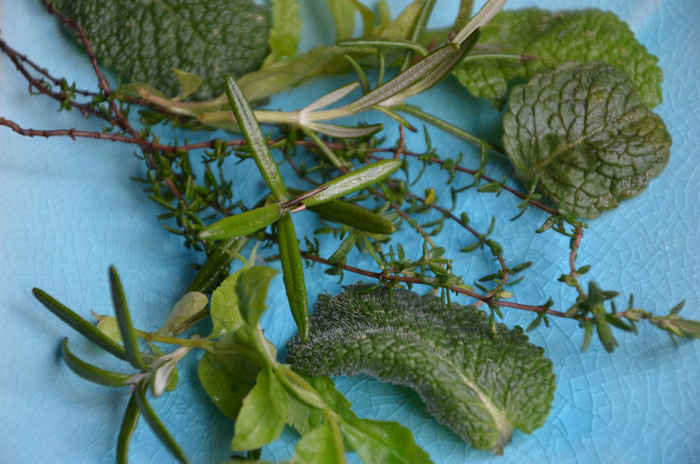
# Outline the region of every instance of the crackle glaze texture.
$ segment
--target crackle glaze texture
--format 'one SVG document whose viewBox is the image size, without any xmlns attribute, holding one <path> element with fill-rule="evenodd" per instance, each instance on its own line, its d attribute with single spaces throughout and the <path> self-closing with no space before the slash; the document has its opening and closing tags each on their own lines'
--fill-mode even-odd
<svg viewBox="0 0 700 464">
<path fill-rule="evenodd" d="M 87 140 L 23 138 L 0 127 L 0 348 L 0 463 L 114 463 L 117 430 L 128 398 L 125 392 L 91 384 L 69 372 L 59 357 L 59 340 L 68 335 L 74 352 L 105 367 L 127 369 L 87 345 L 31 297 L 32 286 L 44 289 L 88 319 L 91 309 L 103 314 L 111 311 L 107 273 L 110 263 L 119 269 L 136 327 L 156 331 L 193 276 L 189 264 L 202 258 L 189 251 L 154 218 L 160 211 L 128 177 L 143 175 L 143 163 L 132 155 L 133 147 Z M 553 406 L 545 425 L 529 435 L 516 431 L 502 458 L 474 450 L 428 415 L 417 396 L 404 388 L 386 385 L 365 376 L 336 378 L 338 389 L 348 397 L 359 417 L 399 421 L 412 430 L 418 442 L 437 464 L 479 462 L 503 464 L 692 463 L 700 454 L 700 342 L 682 344 L 675 350 L 666 335 L 642 326 L 639 336 L 620 334 L 620 347 L 611 356 L 597 343 L 581 354 L 582 331 L 568 320 L 554 320 L 550 329 L 539 328 L 529 336 L 552 359 L 557 380 Z M 629 23 L 640 43 L 658 58 L 664 73 L 663 102 L 653 109 L 663 118 L 673 139 L 668 167 L 642 193 L 590 222 L 579 255 L 601 287 L 635 294 L 637 305 L 662 313 L 686 298 L 685 316 L 700 320 L 700 191 L 697 187 L 700 172 L 700 4 L 695 0 L 510 0 L 507 7 L 573 8 L 586 6 L 612 10 Z M 485 231 L 493 213 L 497 222 L 495 237 L 503 246 L 509 265 L 534 260 L 525 280 L 513 288 L 520 302 L 569 301 L 574 295 L 555 280 L 567 267 L 568 240 L 550 233 L 533 234 L 547 217 L 533 210 L 511 223 L 518 201 L 506 195 L 462 194 L 456 211 L 469 213 L 472 225 Z M 220 414 L 200 387 L 194 359 L 181 364 L 178 389 L 151 403 L 194 463 L 214 463 L 227 457 L 234 423 Z M 83 88 L 96 89 L 89 62 L 37 0 L 0 1 L 0 32 L 4 40 L 45 67 Z M 56 112 L 57 104 L 43 97 L 28 97 L 26 83 L 5 56 L 0 56 L 0 114 L 27 127 L 100 129 L 100 125 L 76 113 Z M 501 135 L 492 132 L 500 117 L 487 101 L 470 97 L 453 77 L 440 86 L 410 101 L 464 128 L 497 141 Z M 280 277 L 269 291 L 268 311 L 261 320 L 267 336 L 281 349 L 295 332 Z M 301 45 L 306 49 L 335 37 L 322 0 L 302 1 L 302 13 L 312 27 L 305 31 Z M 296 109 L 351 80 L 352 76 L 319 81 L 270 100 L 270 108 Z M 151 464 L 171 462 L 171 457 L 143 423 L 132 436 L 132 462 Z M 478 152 L 462 142 L 431 128 L 432 143 L 443 157 L 464 153 L 464 166 L 478 166 Z M 465 258 L 455 253 L 457 270 L 471 280 L 498 269 L 488 253 L 476 253 Z M 305 269 L 311 304 L 320 293 L 337 294 L 342 288 L 318 266 Z M 237 193 L 264 188 L 253 162 L 231 166 Z M 280 461 L 290 456 L 298 436 L 287 428 L 280 439 L 264 450 L 263 459 Z M 446 172 L 430 170 L 417 188 L 434 187 L 441 202 L 451 204 Z M 442 244 L 451 250 L 467 246 L 473 240 L 453 225 L 446 225 Z M 457 10 L 457 1 L 438 0 L 433 26 L 446 26 Z M 300 239 L 319 225 L 309 214 L 294 217 Z M 399 239 L 410 257 L 420 253 L 420 240 L 403 231 Z M 527 326 L 533 316 L 508 310 L 505 324 Z M 366 115 L 354 120 L 385 121 L 388 141 L 399 136 L 392 121 Z M 422 133 L 406 140 L 413 151 L 425 149 Z M 509 169 L 496 159 L 488 172 L 497 179 Z M 188 135 L 191 142 L 227 136 L 219 132 Z M 339 243 L 328 243 L 320 252 L 329 257 Z M 375 263 L 369 258 L 353 265 L 374 269 Z M 395 13 L 409 0 L 394 0 L 390 2 Z M 177 135 L 163 128 L 161 141 Z M 343 285 L 361 280 L 348 274 Z M 457 177 L 456 188 L 472 181 Z M 294 174 L 284 167 L 283 176 Z"/>
</svg>

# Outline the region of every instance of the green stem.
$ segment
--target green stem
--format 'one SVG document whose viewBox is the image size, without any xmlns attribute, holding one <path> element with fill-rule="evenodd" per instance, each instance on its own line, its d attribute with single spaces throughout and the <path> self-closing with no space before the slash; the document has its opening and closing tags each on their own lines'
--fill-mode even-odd
<svg viewBox="0 0 700 464">
<path fill-rule="evenodd" d="M 479 147 L 486 145 L 488 149 L 492 152 L 502 156 L 507 157 L 504 149 L 498 146 L 491 144 L 480 138 L 446 121 L 424 111 L 415 105 L 404 104 L 391 107 L 396 110 L 413 116 L 459 138 Z"/>
<path fill-rule="evenodd" d="M 201 349 L 210 351 L 213 345 L 208 340 L 202 339 L 187 339 L 176 337 L 166 336 L 134 329 L 138 337 L 147 342 L 155 342 Z"/>
</svg>

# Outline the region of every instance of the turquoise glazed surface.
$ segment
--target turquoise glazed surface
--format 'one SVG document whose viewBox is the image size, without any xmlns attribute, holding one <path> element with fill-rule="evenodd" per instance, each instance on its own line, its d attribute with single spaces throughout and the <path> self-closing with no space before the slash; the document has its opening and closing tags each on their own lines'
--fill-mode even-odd
<svg viewBox="0 0 700 464">
<path fill-rule="evenodd" d="M 0 363 L 0 463 L 114 463 L 116 436 L 128 397 L 125 390 L 115 390 L 89 383 L 70 372 L 59 358 L 59 340 L 68 335 L 78 353 L 100 365 L 125 368 L 87 344 L 32 298 L 31 287 L 42 288 L 89 319 L 91 311 L 112 314 L 106 269 L 113 263 L 120 272 L 137 328 L 156 330 L 194 274 L 189 265 L 202 257 L 184 248 L 179 238 L 166 232 L 155 216 L 161 212 L 129 178 L 143 176 L 144 164 L 133 156 L 134 147 L 91 140 L 24 138 L 0 126 Z M 517 431 L 503 458 L 474 450 L 428 416 L 418 398 L 408 390 L 361 377 L 335 379 L 339 390 L 348 397 L 360 417 L 398 421 L 410 428 L 436 463 L 692 463 L 700 457 L 700 342 L 682 342 L 676 350 L 665 334 L 640 323 L 640 335 L 618 333 L 620 347 L 610 355 L 596 341 L 585 354 L 581 354 L 582 331 L 570 320 L 552 320 L 552 326 L 531 332 L 531 341 L 543 347 L 554 363 L 558 386 L 548 422 L 530 436 Z M 655 109 L 667 123 L 674 141 L 669 165 L 642 195 L 590 222 L 578 262 L 593 265 L 590 273 L 603 288 L 620 290 L 625 298 L 634 293 L 637 305 L 661 314 L 681 300 L 687 300 L 684 316 L 700 320 L 700 163 L 700 3 L 696 0 L 529 0 L 511 0 L 507 8 L 538 5 L 545 8 L 594 7 L 613 10 L 632 27 L 641 43 L 659 57 L 664 73 L 663 103 Z M 467 211 L 474 225 L 485 230 L 493 213 L 498 223 L 494 237 L 502 243 L 510 264 L 531 260 L 535 262 L 525 280 L 513 288 L 518 302 L 542 303 L 550 296 L 557 302 L 570 301 L 574 295 L 555 280 L 567 268 L 568 240 L 554 233 L 533 234 L 547 216 L 534 210 L 512 223 L 518 201 L 508 196 L 461 194 L 457 212 Z M 80 88 L 97 89 L 88 60 L 38 0 L 0 1 L 0 37 L 33 60 Z M 196 372 L 197 355 L 181 364 L 178 389 L 152 403 L 193 463 L 215 463 L 227 457 L 234 424 L 220 415 L 201 388 Z M 100 131 L 100 124 L 77 113 L 57 112 L 57 103 L 43 96 L 28 96 L 26 83 L 5 55 L 0 55 L 0 115 L 32 129 L 75 128 Z M 452 77 L 435 89 L 410 101 L 475 133 L 494 137 L 499 116 L 487 103 L 469 97 Z M 279 277 L 271 289 L 262 323 L 268 337 L 281 349 L 295 331 Z M 497 269 L 486 254 L 460 255 L 453 252 L 473 240 L 449 223 L 440 242 L 459 260 L 455 266 L 468 282 Z M 303 47 L 333 40 L 323 0 L 302 0 L 306 24 Z M 352 77 L 321 80 L 272 98 L 269 108 L 299 108 Z M 133 437 L 130 456 L 135 463 L 167 463 L 173 460 L 146 425 L 140 424 Z M 479 154 L 467 144 L 434 129 L 429 129 L 433 145 L 443 158 L 464 152 L 463 166 L 477 166 Z M 230 166 L 237 195 L 263 187 L 252 162 Z M 311 304 L 319 293 L 340 291 L 340 285 L 318 265 L 306 270 Z M 298 435 L 286 429 L 281 439 L 263 450 L 263 459 L 280 461 L 290 457 Z M 450 205 L 446 173 L 430 169 L 421 181 Z M 447 26 L 456 12 L 456 1 L 438 0 L 433 26 Z M 529 324 L 532 315 L 509 311 L 504 320 L 509 326 Z M 319 223 L 308 214 L 297 222 L 300 236 L 310 234 Z M 405 230 L 401 238 L 410 256 L 419 252 L 419 239 Z M 406 141 L 415 152 L 426 148 L 420 133 Z M 508 171 L 506 164 L 495 161 L 488 172 L 496 178 Z M 222 132 L 188 135 L 191 141 L 227 136 Z M 397 138 L 396 125 L 385 119 L 388 144 Z M 162 140 L 184 136 L 160 127 Z M 395 14 L 409 1 L 390 1 Z M 471 182 L 471 177 L 456 177 L 456 188 Z M 363 257 L 357 265 L 374 269 L 373 261 Z M 337 243 L 329 243 L 320 250 L 327 257 Z M 361 280 L 348 273 L 343 284 Z M 356 120 L 380 120 L 374 113 Z"/>
</svg>

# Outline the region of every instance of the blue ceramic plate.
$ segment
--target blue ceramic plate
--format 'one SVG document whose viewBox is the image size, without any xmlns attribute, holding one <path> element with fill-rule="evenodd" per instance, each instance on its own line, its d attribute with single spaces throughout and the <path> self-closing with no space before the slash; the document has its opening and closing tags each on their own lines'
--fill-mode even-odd
<svg viewBox="0 0 700 464">
<path fill-rule="evenodd" d="M 202 258 L 187 249 L 154 218 L 160 212 L 128 177 L 143 175 L 144 164 L 132 155 L 132 147 L 89 140 L 26 138 L 0 127 L 0 373 L 0 463 L 113 463 L 116 437 L 127 398 L 125 392 L 94 385 L 70 373 L 58 356 L 59 341 L 68 334 L 79 352 L 101 364 L 113 361 L 78 341 L 79 337 L 32 299 L 31 287 L 42 287 L 83 315 L 111 312 L 106 268 L 113 263 L 120 271 L 137 327 L 152 330 L 159 327 L 194 273 L 188 265 Z M 508 463 L 696 463 L 700 454 L 700 343 L 683 343 L 675 350 L 667 336 L 642 324 L 639 336 L 618 334 L 621 347 L 611 356 L 597 343 L 581 355 L 582 331 L 570 320 L 555 320 L 550 329 L 540 328 L 530 336 L 554 362 L 558 387 L 548 423 L 530 436 L 517 431 L 503 458 L 474 450 L 429 417 L 413 393 L 363 377 L 337 379 L 338 388 L 348 396 L 359 416 L 400 421 L 414 432 L 417 441 L 437 463 L 487 462 Z M 590 222 L 579 262 L 593 264 L 591 275 L 605 288 L 636 295 L 638 305 L 663 314 L 678 301 L 687 300 L 686 316 L 700 320 L 700 188 L 700 163 L 700 4 L 695 0 L 550 0 L 541 2 L 513 0 L 509 8 L 536 5 L 551 8 L 590 6 L 613 10 L 631 25 L 639 40 L 659 58 L 664 72 L 664 102 L 655 110 L 665 119 L 674 140 L 669 166 L 641 196 Z M 519 302 L 542 302 L 549 296 L 562 303 L 573 297 L 556 279 L 566 268 L 567 239 L 551 233 L 536 236 L 533 232 L 547 216 L 533 210 L 511 224 L 517 202 L 506 196 L 462 194 L 458 210 L 468 212 L 474 224 L 485 229 L 494 211 L 498 224 L 496 235 L 511 263 L 533 260 L 532 273 L 515 288 Z M 87 59 L 37 0 L 0 2 L 0 37 L 50 70 L 83 88 L 97 88 Z M 194 463 L 214 463 L 226 457 L 234 424 L 220 415 L 199 385 L 195 358 L 181 365 L 178 389 L 152 403 Z M 0 114 L 26 127 L 100 129 L 99 124 L 75 113 L 59 112 L 53 100 L 27 95 L 27 84 L 4 54 L 0 58 Z M 473 132 L 491 134 L 499 116 L 485 103 L 469 97 L 452 78 L 412 102 Z M 281 283 L 276 281 L 263 322 L 272 341 L 281 348 L 294 331 Z M 303 47 L 333 40 L 323 0 L 302 1 L 306 24 Z M 172 460 L 150 430 L 141 424 L 132 439 L 132 462 L 164 463 Z M 322 80 L 272 99 L 270 107 L 297 108 L 351 78 Z M 463 165 L 477 165 L 477 153 L 464 143 L 431 128 L 432 143 L 443 157 L 464 153 Z M 231 166 L 237 195 L 262 187 L 252 162 Z M 339 292 L 340 286 L 318 266 L 306 270 L 310 295 Z M 457 263 L 468 281 L 494 270 L 494 263 L 478 254 Z M 281 439 L 264 450 L 264 459 L 283 460 L 293 451 L 296 433 L 286 430 Z M 440 0 L 432 26 L 446 26 L 455 15 L 457 1 Z M 445 172 L 431 171 L 422 180 L 449 203 Z M 442 241 L 451 250 L 472 242 L 450 224 Z M 509 311 L 505 320 L 510 325 L 527 325 L 533 316 Z M 422 135 L 408 139 L 409 148 L 420 152 L 426 145 Z M 404 231 L 409 254 L 418 250 L 419 239 Z M 396 125 L 388 121 L 384 133 L 390 141 L 397 137 Z M 311 234 L 316 221 L 309 217 L 301 232 Z M 490 174 L 500 176 L 508 167 L 495 163 Z M 391 1 L 394 13 L 409 1 Z M 454 184 L 461 187 L 472 180 L 458 177 Z M 178 134 L 162 132 L 164 140 Z M 372 268 L 370 259 L 358 264 Z M 358 280 L 349 274 L 344 283 Z M 322 252 L 333 252 L 331 243 Z"/>
</svg>

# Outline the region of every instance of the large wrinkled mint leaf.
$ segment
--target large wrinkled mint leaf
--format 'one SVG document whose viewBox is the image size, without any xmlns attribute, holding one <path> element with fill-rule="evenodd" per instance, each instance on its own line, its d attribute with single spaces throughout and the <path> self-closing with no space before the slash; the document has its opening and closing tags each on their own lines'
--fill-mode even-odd
<svg viewBox="0 0 700 464">
<path fill-rule="evenodd" d="M 521 328 L 510 330 L 503 324 L 496 324 L 496 335 L 492 338 L 488 317 L 473 306 L 464 307 L 454 304 L 446 308 L 438 298 L 420 295 L 404 290 L 394 290 L 391 304 L 387 289 L 362 295 L 369 287 L 361 284 L 345 288 L 345 292 L 335 297 L 320 295 L 312 317 L 309 341 L 303 345 L 297 335 L 289 343 L 289 360 L 295 369 L 310 375 L 332 375 L 365 373 L 393 383 L 407 386 L 418 392 L 433 416 L 475 447 L 500 453 L 516 427 L 529 433 L 542 425 L 550 409 L 555 387 L 551 361 L 545 358 L 542 349 L 530 344 Z"/>
<path fill-rule="evenodd" d="M 642 100 L 652 108 L 662 101 L 661 84 L 663 77 L 662 70 L 657 64 L 658 59 L 636 40 L 628 25 L 611 12 L 592 9 L 569 11 L 549 11 L 532 8 L 530 9 L 503 11 L 497 14 L 481 31 L 481 37 L 475 49 L 477 53 L 492 54 L 502 53 L 527 56 L 525 60 L 506 58 L 468 58 L 454 72 L 461 83 L 474 95 L 490 99 L 499 107 L 505 102 L 508 82 L 518 77 L 529 79 L 539 72 L 552 69 L 561 64 L 573 61 L 603 61 L 619 67 L 628 73 L 639 90 Z"/>
<path fill-rule="evenodd" d="M 149 84 L 171 96 L 178 95 L 179 83 L 172 69 L 176 68 L 200 76 L 204 82 L 194 95 L 198 100 L 224 93 L 224 74 L 231 74 L 236 77 L 259 68 L 268 52 L 269 19 L 266 9 L 258 6 L 251 0 L 154 0 L 150 1 L 126 0 L 97 1 L 93 0 L 52 0 L 53 5 L 84 29 L 101 64 L 124 75 L 130 80 Z"/>
<path fill-rule="evenodd" d="M 605 63 L 571 63 L 560 66 L 553 71 L 537 75 L 527 84 L 514 88 L 509 99 L 509 109 L 504 118 L 504 147 L 520 178 L 528 185 L 537 182 L 537 189 L 562 210 L 574 212 L 580 217 L 595 218 L 603 211 L 617 207 L 621 201 L 636 196 L 645 189 L 650 179 L 660 173 L 667 163 L 670 155 L 671 138 L 662 119 L 651 111 L 644 103 L 624 71 Z"/>
</svg>

